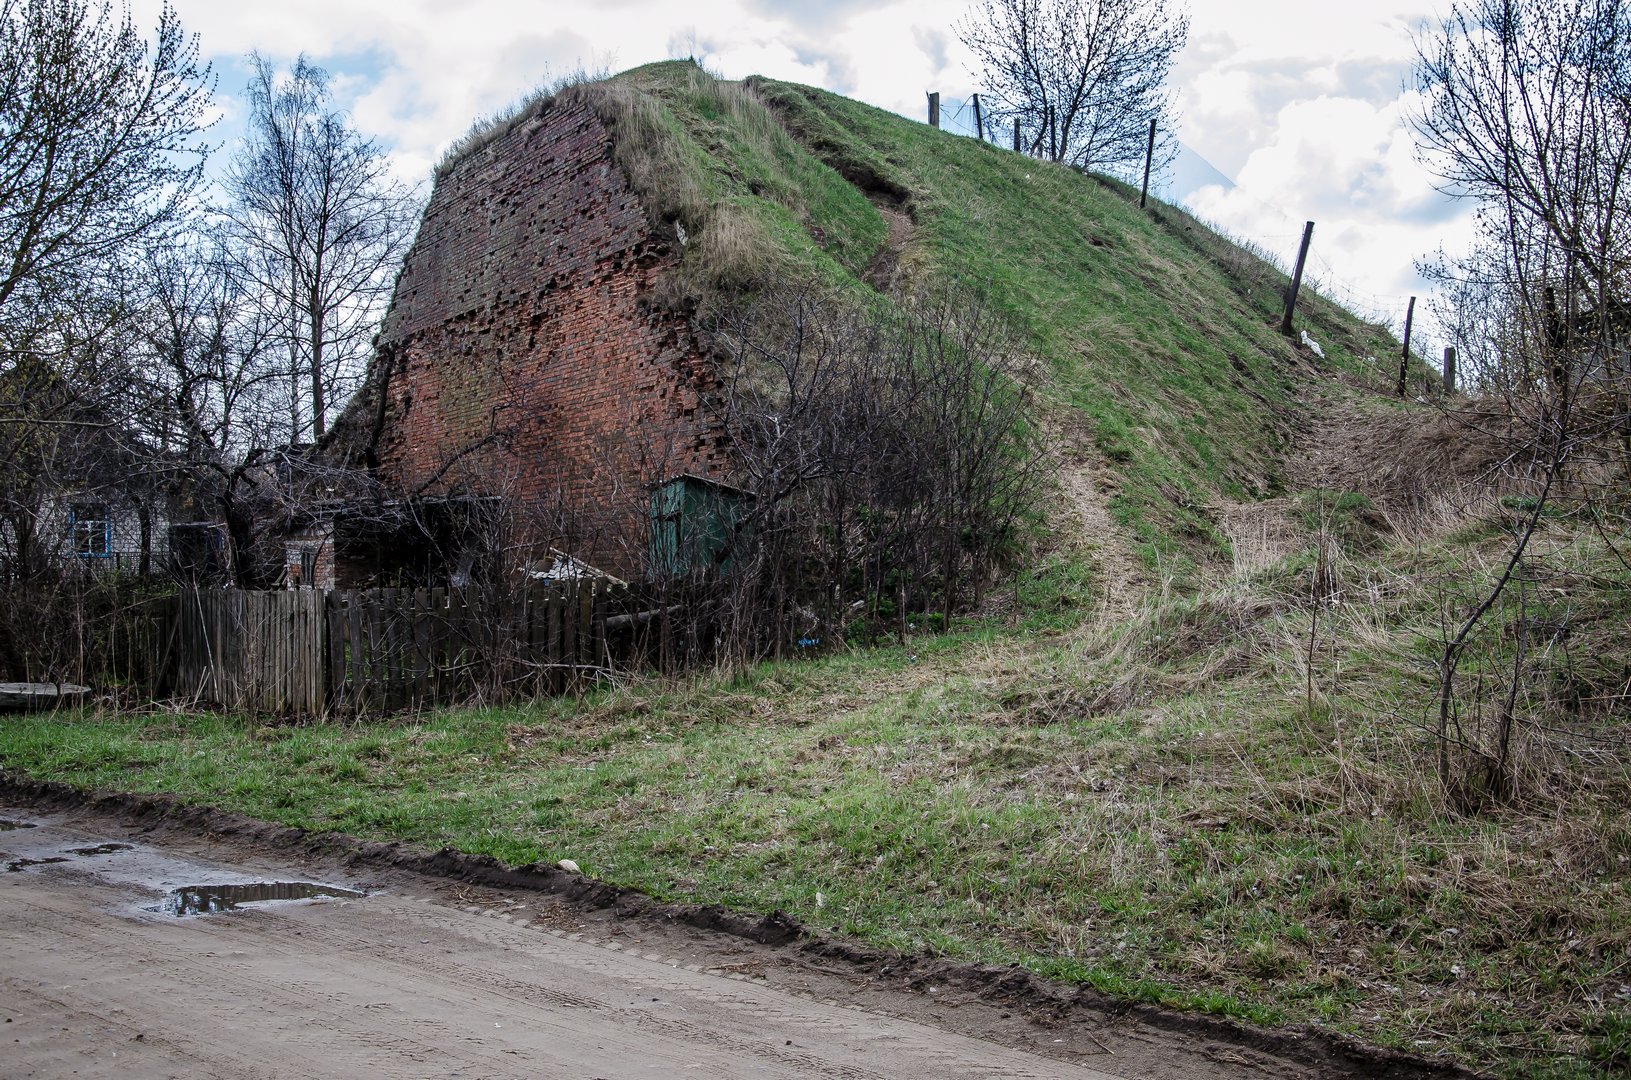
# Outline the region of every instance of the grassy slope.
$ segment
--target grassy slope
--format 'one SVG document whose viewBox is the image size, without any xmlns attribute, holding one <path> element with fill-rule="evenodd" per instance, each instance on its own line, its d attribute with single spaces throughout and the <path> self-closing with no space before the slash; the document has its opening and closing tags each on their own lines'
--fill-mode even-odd
<svg viewBox="0 0 1631 1080">
<path fill-rule="evenodd" d="M 1522 739 L 1520 797 L 1484 814 L 1451 813 L 1438 791 L 1423 731 L 1444 583 L 1498 562 L 1503 538 L 1495 517 L 1443 542 L 1374 547 L 1338 561 L 1342 603 L 1315 620 L 1313 710 L 1306 700 L 1308 559 L 1301 554 L 1196 596 L 1156 598 L 1132 620 L 1041 638 L 992 628 L 890 648 L 682 681 L 636 681 L 574 701 L 347 724 L 282 725 L 196 714 L 13 718 L 0 727 L 0 760 L 8 767 L 91 786 L 171 792 L 287 824 L 457 847 L 518 862 L 572 857 L 589 873 L 668 897 L 785 912 L 875 943 L 1026 966 L 1124 995 L 1274 1022 L 1319 1022 L 1365 1039 L 1526 1076 L 1585 1077 L 1613 1055 L 1630 1055 L 1631 860 L 1631 777 L 1616 755 L 1593 752 L 1617 729 L 1613 706 L 1575 711 L 1572 738 L 1533 732 Z M 1618 638 L 1631 614 L 1631 576 L 1578 524 L 1559 519 L 1539 539 L 1552 597 L 1533 617 L 1572 620 L 1576 656 L 1529 683 L 1519 708 L 1535 715 L 1551 696 L 1593 697 L 1631 678 Z M 1480 644 L 1472 661 L 1498 672 L 1510 649 L 1498 631 Z"/>
<path fill-rule="evenodd" d="M 1184 229 L 1204 233 L 1205 228 L 1174 213 L 1142 213 L 1128 189 L 933 129 L 820 90 L 765 82 L 757 88 L 797 135 L 843 169 L 862 165 L 908 189 L 928 265 L 935 272 L 991 289 L 1029 333 L 1052 368 L 1054 397 L 1089 418 L 1098 450 L 1120 470 L 1124 483 L 1113 510 L 1133 531 L 1146 562 L 1171 574 L 1222 543 L 1204 509 L 1221 498 L 1247 498 L 1275 493 L 1281 485 L 1277 460 L 1294 421 L 1297 382 L 1309 375 L 1274 329 L 1279 276 L 1263 273 L 1256 288 L 1229 270 L 1266 271 L 1243 255 L 1232 268 L 1206 256 Z M 1331 327 L 1317 327 L 1334 365 L 1360 371 L 1356 350 L 1376 351 L 1379 333 L 1321 308 Z"/>
<path fill-rule="evenodd" d="M 1577 1076 L 1631 1049 L 1628 776 L 1605 736 L 1614 718 L 1578 706 L 1631 680 L 1624 653 L 1628 576 L 1575 522 L 1550 522 L 1544 539 L 1558 567 L 1545 617 L 1577 628 L 1523 705 L 1583 729 L 1579 740 L 1538 736 L 1526 745 L 1523 796 L 1498 812 L 1463 817 L 1443 806 L 1423 734 L 1437 627 L 1464 597 L 1450 593 L 1497 561 L 1501 536 L 1493 518 L 1440 538 L 1397 542 L 1343 521 L 1342 605 L 1313 618 L 1306 551 L 1183 594 L 1153 597 L 1124 624 L 1100 624 L 1079 608 L 1039 622 L 1022 609 L 1051 599 L 1022 588 L 1017 625 L 689 682 L 638 681 L 575 701 L 374 722 L 288 726 L 188 713 L 13 719 L 0 724 L 0 763 L 87 785 L 171 791 L 285 823 L 462 847 L 516 861 L 572 857 L 592 873 L 664 896 L 777 909 L 872 941 L 1026 965 L 1122 994 L 1274 1021 L 1319 1021 L 1368 1039 L 1526 1075 Z M 630 173 L 670 189 L 658 212 L 687 227 L 690 286 L 733 289 L 786 266 L 853 284 L 887 236 L 885 218 L 829 164 L 902 190 L 917 227 L 905 264 L 916 273 L 969 277 L 1005 302 L 1050 365 L 1053 410 L 1086 417 L 1092 447 L 1118 475 L 1117 509 L 1151 565 L 1168 575 L 1219 555 L 1213 506 L 1279 491 L 1278 453 L 1300 417 L 1299 384 L 1317 375 L 1274 331 L 1279 276 L 1168 208 L 1143 214 L 1123 190 L 805 88 L 760 82 L 753 97 L 677 64 L 627 75 L 622 97 L 604 102 Z M 1327 374 L 1385 386 L 1364 356 L 1394 348 L 1381 334 L 1314 300 L 1303 316 L 1330 356 Z M 1511 612 L 1500 612 L 1469 658 L 1469 671 L 1498 672 L 1509 659 Z M 1298 499 L 1305 527 L 1354 501 L 1336 494 Z M 1305 701 L 1311 625 L 1317 694 Z"/>
<path fill-rule="evenodd" d="M 799 273 L 854 283 L 884 235 L 883 219 L 843 177 L 900 194 L 917 228 L 903 259 L 914 281 L 947 280 L 990 292 L 1045 360 L 1052 376 L 1042 391 L 1057 411 L 1086 418 L 1096 449 L 1119 475 L 1112 511 L 1132 533 L 1146 565 L 1164 575 L 1185 579 L 1198 561 L 1228 553 L 1208 511 L 1216 502 L 1277 494 L 1283 485 L 1279 457 L 1298 423 L 1300 385 L 1319 376 L 1276 330 L 1284 277 L 1172 207 L 1142 212 L 1126 187 L 946 133 L 820 90 L 752 79 L 750 97 L 683 62 L 641 68 L 623 77 L 660 105 L 699 171 L 707 205 L 690 262 L 697 274 L 749 285 L 760 265 L 719 272 L 720 252 L 706 248 L 711 227 L 730 232 L 749 219 Z M 1300 318 L 1327 351 L 1326 373 L 1380 380 L 1366 355 L 1392 355 L 1398 347 L 1385 333 L 1312 296 Z M 766 134 L 762 102 L 782 123 Z"/>
</svg>

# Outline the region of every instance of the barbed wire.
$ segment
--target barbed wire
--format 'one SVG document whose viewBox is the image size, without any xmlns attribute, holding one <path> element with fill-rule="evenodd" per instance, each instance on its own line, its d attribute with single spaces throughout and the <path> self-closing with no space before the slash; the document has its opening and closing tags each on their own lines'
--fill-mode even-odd
<svg viewBox="0 0 1631 1080">
<path fill-rule="evenodd" d="M 969 96 L 959 99 L 942 96 L 940 114 L 940 129 L 953 134 L 978 138 L 973 121 L 972 92 Z M 987 136 L 990 135 L 990 126 L 987 122 Z M 988 137 L 985 141 L 993 141 Z"/>
</svg>

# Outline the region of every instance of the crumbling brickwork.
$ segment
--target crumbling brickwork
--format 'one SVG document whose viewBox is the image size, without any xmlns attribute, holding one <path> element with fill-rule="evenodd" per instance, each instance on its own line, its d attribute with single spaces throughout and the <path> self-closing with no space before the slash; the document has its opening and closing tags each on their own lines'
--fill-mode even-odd
<svg viewBox="0 0 1631 1080">
<path fill-rule="evenodd" d="M 458 163 L 438 179 L 382 329 L 379 355 L 390 371 L 379 454 L 382 480 L 403 495 L 452 492 L 503 496 L 553 523 L 532 539 L 559 540 L 592 559 L 633 571 L 640 541 L 633 540 L 651 483 L 679 473 L 717 475 L 725 455 L 702 400 L 713 371 L 685 317 L 646 303 L 658 278 L 678 262 L 678 246 L 654 225 L 612 156 L 612 138 L 595 114 L 580 102 L 556 103 Z"/>
</svg>

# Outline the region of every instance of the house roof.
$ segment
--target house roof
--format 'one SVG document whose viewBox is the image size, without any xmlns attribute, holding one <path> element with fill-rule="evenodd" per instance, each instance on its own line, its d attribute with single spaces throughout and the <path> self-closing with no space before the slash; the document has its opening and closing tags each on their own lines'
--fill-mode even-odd
<svg viewBox="0 0 1631 1080">
<path fill-rule="evenodd" d="M 652 490 L 657 490 L 680 481 L 696 483 L 749 498 L 754 498 L 754 493 L 743 488 L 715 479 L 691 473 L 677 473 L 652 485 Z"/>
</svg>

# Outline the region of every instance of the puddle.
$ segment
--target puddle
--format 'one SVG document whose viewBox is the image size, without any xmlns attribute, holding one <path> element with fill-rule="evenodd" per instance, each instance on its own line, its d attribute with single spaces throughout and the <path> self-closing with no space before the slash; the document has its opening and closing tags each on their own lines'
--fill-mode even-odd
<svg viewBox="0 0 1631 1080">
<path fill-rule="evenodd" d="M 18 829 L 36 828 L 36 823 L 23 821 L 12 820 L 0 818 L 0 832 L 8 831 Z"/>
<path fill-rule="evenodd" d="M 132 845 L 120 843 L 109 842 L 87 847 L 68 849 L 69 854 L 84 857 L 96 856 L 121 851 L 132 850 Z"/>
<path fill-rule="evenodd" d="M 39 857 L 21 857 L 10 859 L 6 864 L 6 871 L 17 872 L 29 867 L 70 862 L 68 855 L 83 857 L 93 857 L 132 849 L 132 845 L 110 842 L 91 846 L 67 849 L 65 854 Z"/>
<path fill-rule="evenodd" d="M 334 898 L 361 898 L 365 893 L 336 887 L 302 882 L 263 882 L 259 883 L 190 886 L 172 890 L 161 903 L 146 910 L 179 917 L 229 911 L 248 904 L 276 901 Z"/>
</svg>

